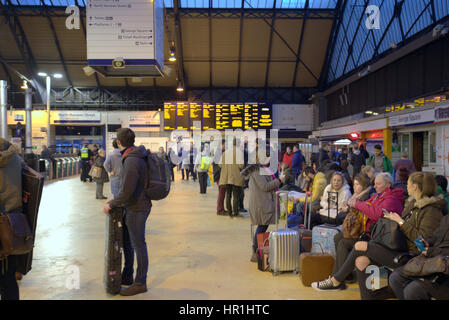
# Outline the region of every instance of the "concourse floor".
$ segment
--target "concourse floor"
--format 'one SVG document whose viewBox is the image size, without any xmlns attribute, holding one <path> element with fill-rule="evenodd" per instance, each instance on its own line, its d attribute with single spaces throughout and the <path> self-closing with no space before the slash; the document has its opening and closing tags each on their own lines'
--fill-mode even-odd
<svg viewBox="0 0 449 320">
<path fill-rule="evenodd" d="M 33 268 L 19 283 L 21 299 L 33 300 L 46 299 L 189 299 L 197 300 L 244 299 L 254 300 L 267 299 L 319 300 L 332 299 L 360 299 L 357 285 L 350 285 L 346 291 L 320 292 L 302 286 L 299 276 L 287 272 L 275 277 L 269 272 L 258 272 L 256 264 L 249 261 L 251 252 L 250 220 L 248 214 L 236 219 L 216 215 L 217 186 L 209 187 L 207 195 L 200 195 L 198 183 L 182 181 L 178 173 L 168 199 L 154 203 L 145 229 L 149 255 L 148 292 L 131 297 L 113 296 L 107 295 L 103 287 L 105 217 L 102 211 L 105 200 L 95 200 L 95 183 L 82 183 L 78 177 L 52 182 L 45 185 L 39 214 Z M 105 196 L 111 196 L 109 184 L 105 184 Z M 79 278 L 79 290 L 76 286 Z"/>
</svg>

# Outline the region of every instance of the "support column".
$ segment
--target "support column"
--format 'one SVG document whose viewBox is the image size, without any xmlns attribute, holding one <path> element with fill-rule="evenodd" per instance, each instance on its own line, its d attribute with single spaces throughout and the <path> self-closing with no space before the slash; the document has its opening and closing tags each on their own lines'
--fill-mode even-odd
<svg viewBox="0 0 449 320">
<path fill-rule="evenodd" d="M 47 105 L 47 114 L 48 118 L 47 129 L 47 147 L 51 150 L 56 151 L 56 146 L 53 147 L 55 147 L 54 150 L 51 147 L 51 131 L 50 112 L 50 101 L 51 77 L 49 76 L 46 77 L 46 81 Z"/>
<path fill-rule="evenodd" d="M 388 129 L 383 129 L 383 151 L 386 156 L 391 160 L 392 158 L 392 130 L 387 128 Z"/>
<path fill-rule="evenodd" d="M 29 88 L 25 90 L 25 100 L 26 122 L 26 127 L 25 146 L 25 154 L 31 154 L 32 152 L 32 90 L 33 89 Z"/>
<path fill-rule="evenodd" d="M 4 140 L 8 140 L 7 119 L 7 81 L 1 80 L 0 81 L 0 137 L 6 139 Z"/>
</svg>

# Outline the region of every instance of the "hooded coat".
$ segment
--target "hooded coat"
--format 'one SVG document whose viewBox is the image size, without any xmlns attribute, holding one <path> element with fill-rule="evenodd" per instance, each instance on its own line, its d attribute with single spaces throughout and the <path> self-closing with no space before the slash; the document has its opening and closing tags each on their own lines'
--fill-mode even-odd
<svg viewBox="0 0 449 320">
<path fill-rule="evenodd" d="M 441 221 L 443 208 L 446 204 L 443 195 L 436 195 L 438 196 L 427 197 L 427 196 L 417 200 L 411 197 L 406 201 L 405 207 L 402 215 L 405 223 L 401 226 L 401 230 L 407 238 L 408 247 L 410 253 L 421 254 L 414 242 L 417 239 L 421 236 L 425 239 L 431 238 Z"/>
<path fill-rule="evenodd" d="M 12 212 L 21 211 L 22 207 L 22 165 L 23 161 L 19 155 L 19 152 L 16 147 L 0 137 L 0 212 L 8 213 Z"/>
<path fill-rule="evenodd" d="M 149 211 L 152 205 L 150 200 L 145 196 L 144 188 L 146 183 L 147 171 L 145 158 L 150 154 L 143 145 L 138 147 L 132 146 L 122 151 L 122 166 L 121 175 L 120 190 L 116 197 L 110 203 L 110 208 L 123 207 L 128 210 L 133 211 Z"/>
<path fill-rule="evenodd" d="M 249 212 L 252 225 L 267 225 L 276 223 L 275 211 L 276 201 L 276 196 L 275 192 L 279 186 L 280 182 L 278 179 L 273 179 L 273 177 L 269 175 L 259 175 L 260 165 L 249 165 L 240 173 L 247 179 L 249 179 Z"/>
</svg>

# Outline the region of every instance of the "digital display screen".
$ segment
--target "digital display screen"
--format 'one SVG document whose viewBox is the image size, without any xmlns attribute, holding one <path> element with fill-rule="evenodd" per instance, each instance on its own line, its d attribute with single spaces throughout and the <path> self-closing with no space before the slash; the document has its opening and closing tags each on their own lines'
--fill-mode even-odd
<svg viewBox="0 0 449 320">
<path fill-rule="evenodd" d="M 213 129 L 221 130 L 232 129 L 230 130 L 241 129 L 245 130 L 254 129 L 271 129 L 273 124 L 272 121 L 272 106 L 264 103 L 220 103 L 216 104 L 202 103 L 204 104 L 183 102 L 171 103 L 168 102 L 164 104 L 164 119 L 165 121 L 164 130 L 173 130 L 177 129 L 190 130 L 200 129 L 204 130 Z M 194 127 L 194 121 L 201 122 L 201 127 Z"/>
<path fill-rule="evenodd" d="M 189 130 L 190 126 L 189 125 L 189 103 L 177 103 L 177 129 L 184 130 Z"/>
<path fill-rule="evenodd" d="M 190 130 L 201 130 L 202 116 L 202 112 L 203 106 L 202 104 L 194 103 L 190 103 Z M 195 123 L 196 121 L 199 122 L 199 126 L 196 126 L 195 128 Z"/>
<path fill-rule="evenodd" d="M 164 130 L 171 131 L 176 130 L 176 112 L 177 104 L 168 102 L 164 104 Z"/>
<path fill-rule="evenodd" d="M 215 129 L 216 125 L 216 113 L 215 108 L 216 108 L 215 104 L 203 104 L 203 108 L 202 110 L 203 114 L 202 121 L 203 119 L 202 128 L 203 130 L 214 129 Z"/>
</svg>

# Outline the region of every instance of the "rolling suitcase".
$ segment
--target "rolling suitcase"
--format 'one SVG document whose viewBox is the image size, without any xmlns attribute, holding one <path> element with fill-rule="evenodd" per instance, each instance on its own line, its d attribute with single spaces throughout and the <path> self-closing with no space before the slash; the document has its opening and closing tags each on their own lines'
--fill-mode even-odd
<svg viewBox="0 0 449 320">
<path fill-rule="evenodd" d="M 105 244 L 105 264 L 104 283 L 107 294 L 119 294 L 121 287 L 121 274 L 122 262 L 123 240 L 123 230 L 122 226 L 123 212 L 123 208 L 115 208 L 110 210 L 110 213 L 106 215 Z"/>
<path fill-rule="evenodd" d="M 292 271 L 297 274 L 299 273 L 299 234 L 297 230 L 293 230 L 286 227 L 283 229 L 278 229 L 278 224 L 279 214 L 278 209 L 276 209 L 276 230 L 270 232 L 269 239 L 269 266 L 274 275 L 280 274 L 278 272 Z M 279 203 L 279 197 L 289 192 L 279 191 L 276 194 L 276 202 Z M 277 204 L 276 208 L 280 208 Z"/>
<path fill-rule="evenodd" d="M 320 253 L 320 248 L 324 253 L 329 254 L 335 258 L 336 256 L 336 251 L 334 239 L 335 235 L 336 235 L 342 231 L 342 227 L 338 226 L 328 223 L 314 227 L 312 230 L 312 253 Z M 330 219 L 330 204 L 329 202 L 328 211 L 328 221 L 332 221 Z M 337 205 L 338 203 L 338 193 L 337 195 Z M 330 197 L 328 197 L 329 201 L 330 203 Z"/>
<path fill-rule="evenodd" d="M 298 230 L 300 241 L 300 253 L 306 252 L 310 252 L 312 247 L 312 230 L 310 229 L 311 223 L 311 217 L 312 199 L 312 195 L 309 191 L 306 194 L 304 210 L 304 226 L 300 226 Z M 308 200 L 309 198 L 310 202 L 308 204 Z"/>
</svg>

